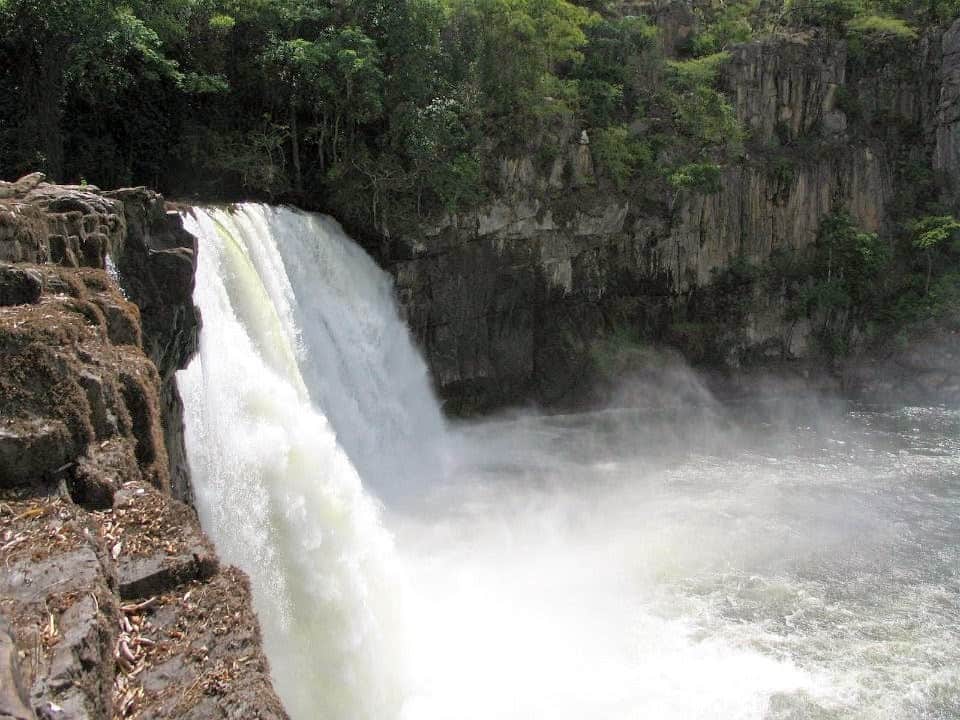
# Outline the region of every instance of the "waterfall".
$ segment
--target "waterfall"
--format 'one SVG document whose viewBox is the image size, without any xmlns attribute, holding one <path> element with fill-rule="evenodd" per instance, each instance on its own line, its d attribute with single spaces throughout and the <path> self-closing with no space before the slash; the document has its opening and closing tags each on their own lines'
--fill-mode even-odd
<svg viewBox="0 0 960 720">
<path fill-rule="evenodd" d="M 204 319 L 199 356 L 179 377 L 187 411 L 187 441 L 199 514 L 224 559 L 248 572 L 277 688 L 293 718 L 387 718 L 396 715 L 403 701 L 401 592 L 391 536 L 382 523 L 378 497 L 404 497 L 431 482 L 441 464 L 436 442 L 444 426 L 429 385 L 427 370 L 396 311 L 390 279 L 330 218 L 259 205 L 244 205 L 231 209 L 196 209 L 184 216 L 186 228 L 200 240 L 196 295 Z"/>
<path fill-rule="evenodd" d="M 557 720 L 838 718 L 956 718 L 960 628 L 955 614 L 958 519 L 956 417 L 891 438 L 881 417 L 814 418 L 772 433 L 767 417 L 672 416 L 631 409 L 565 416 L 511 415 L 445 429 L 424 367 L 398 315 L 390 280 L 329 218 L 246 204 L 229 210 L 197 209 L 184 218 L 200 243 L 196 298 L 205 318 L 199 355 L 180 379 L 187 411 L 187 441 L 199 513 L 224 559 L 248 573 L 277 690 L 294 720 Z M 921 428 L 920 410 L 896 419 L 896 427 Z"/>
</svg>

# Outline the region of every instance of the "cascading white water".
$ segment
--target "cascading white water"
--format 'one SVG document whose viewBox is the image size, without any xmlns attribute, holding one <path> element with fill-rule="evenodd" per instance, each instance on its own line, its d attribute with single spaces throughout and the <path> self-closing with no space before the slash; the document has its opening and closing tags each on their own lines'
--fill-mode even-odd
<svg viewBox="0 0 960 720">
<path fill-rule="evenodd" d="M 434 485 L 441 475 L 438 450 L 444 423 L 431 389 L 426 365 L 413 345 L 407 328 L 397 314 L 391 279 L 343 231 L 339 224 L 330 217 L 262 206 L 242 213 L 257 225 L 257 232 L 274 237 L 282 255 L 287 279 L 295 300 L 291 302 L 293 321 L 300 334 L 299 365 L 311 397 L 336 429 L 338 439 L 369 489 L 394 502 Z"/>
<path fill-rule="evenodd" d="M 187 409 L 187 443 L 201 518 L 225 559 L 249 572 L 278 689 L 294 718 L 386 718 L 401 704 L 399 593 L 390 535 L 382 528 L 378 504 L 365 492 L 357 469 L 386 495 L 408 492 L 410 485 L 436 469 L 432 446 L 443 426 L 435 401 L 431 402 L 426 367 L 414 350 L 393 305 L 388 277 L 328 219 L 267 206 L 245 205 L 232 210 L 197 209 L 185 216 L 185 224 L 200 242 L 196 297 L 204 318 L 199 357 L 179 378 Z"/>
<path fill-rule="evenodd" d="M 196 298 L 204 317 L 200 355 L 180 379 L 187 410 L 187 440 L 199 510 L 223 557 L 249 573 L 276 685 L 294 720 L 628 720 L 932 720 L 960 715 L 960 620 L 957 616 L 960 518 L 960 415 L 948 413 L 922 432 L 923 412 L 905 419 L 853 414 L 820 432 L 820 409 L 808 420 L 730 420 L 720 408 L 681 417 L 625 412 L 553 418 L 503 419 L 446 432 L 423 366 L 397 313 L 388 277 L 326 217 L 246 204 L 233 210 L 195 210 L 185 221 L 201 243 Z M 663 397 L 691 385 L 682 379 L 655 389 Z"/>
</svg>

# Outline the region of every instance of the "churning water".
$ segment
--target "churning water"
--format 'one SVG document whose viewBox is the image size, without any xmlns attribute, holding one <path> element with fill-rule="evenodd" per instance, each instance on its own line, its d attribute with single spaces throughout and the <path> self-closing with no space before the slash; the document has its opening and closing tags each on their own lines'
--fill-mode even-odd
<svg viewBox="0 0 960 720">
<path fill-rule="evenodd" d="M 226 559 L 249 573 L 278 690 L 296 720 L 571 720 L 575 719 L 942 720 L 960 717 L 960 412 L 931 409 L 855 413 L 833 403 L 720 408 L 703 391 L 699 405 L 665 410 L 621 410 L 562 417 L 514 416 L 446 429 L 429 390 L 427 372 L 394 308 L 389 280 L 329 219 L 259 205 L 234 210 L 197 210 L 185 220 L 202 244 L 196 299 L 205 314 L 200 357 L 180 376 L 188 411 L 188 446 L 202 520 Z"/>
</svg>

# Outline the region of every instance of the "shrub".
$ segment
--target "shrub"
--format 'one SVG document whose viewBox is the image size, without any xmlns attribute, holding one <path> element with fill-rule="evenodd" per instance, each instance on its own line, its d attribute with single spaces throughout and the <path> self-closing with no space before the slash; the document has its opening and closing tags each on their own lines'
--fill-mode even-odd
<svg viewBox="0 0 960 720">
<path fill-rule="evenodd" d="M 612 180 L 617 187 L 622 189 L 630 178 L 637 172 L 652 166 L 653 156 L 651 147 L 630 131 L 628 127 L 622 125 L 601 129 L 595 132 L 591 146 L 593 159 Z"/>
<path fill-rule="evenodd" d="M 847 28 L 850 34 L 875 42 L 884 42 L 893 41 L 908 42 L 918 38 L 917 32 L 908 24 L 899 18 L 877 15 L 863 15 L 848 21 Z"/>
<path fill-rule="evenodd" d="M 718 192 L 721 187 L 721 169 L 719 165 L 708 163 L 694 163 L 684 165 L 676 169 L 669 175 L 668 180 L 672 187 L 679 190 L 687 189 L 704 191 L 710 193 Z"/>
<path fill-rule="evenodd" d="M 698 85 L 711 85 L 716 81 L 720 68 L 730 57 L 729 52 L 717 52 L 707 56 L 681 61 L 669 61 L 668 65 L 674 73 L 677 80 L 681 83 L 689 86 Z"/>
</svg>

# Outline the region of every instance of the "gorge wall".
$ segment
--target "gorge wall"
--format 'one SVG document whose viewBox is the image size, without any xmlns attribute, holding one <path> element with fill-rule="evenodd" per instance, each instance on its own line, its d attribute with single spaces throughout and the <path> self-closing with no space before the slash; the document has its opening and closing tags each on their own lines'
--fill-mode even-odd
<svg viewBox="0 0 960 720">
<path fill-rule="evenodd" d="M 48 185 L 37 175 L 0 186 L 0 527 L 4 572 L 0 578 L 0 718 L 143 718 L 286 717 L 272 687 L 246 578 L 235 568 L 222 568 L 191 507 L 189 472 L 184 451 L 182 407 L 174 375 L 195 353 L 200 319 L 192 300 L 197 245 L 159 195 L 142 189 L 102 192 L 95 188 Z"/>
<path fill-rule="evenodd" d="M 470 412 L 525 398 L 548 404 L 571 402 L 586 382 L 605 339 L 622 332 L 683 347 L 681 319 L 716 272 L 737 259 L 760 264 L 777 248 L 802 248 L 815 242 L 822 219 L 838 205 L 847 208 L 863 229 L 883 234 L 889 230 L 891 210 L 912 182 L 903 169 L 913 162 L 934 171 L 948 205 L 960 206 L 960 22 L 917 39 L 908 56 L 866 66 L 852 56 L 846 43 L 814 32 L 776 35 L 734 47 L 721 71 L 721 83 L 748 135 L 741 160 L 724 166 L 718 192 L 668 191 L 653 195 L 639 187 L 619 190 L 595 173 L 588 136 L 572 130 L 566 152 L 546 164 L 533 154 L 502 159 L 496 198 L 475 211 L 450 215 L 404 239 L 390 238 L 383 255 L 396 276 L 400 300 L 451 412 Z M 807 328 L 787 324 L 777 299 L 754 297 L 745 325 L 729 340 L 725 365 L 739 366 L 748 357 L 797 359 L 811 354 Z M 955 335 L 931 337 L 937 352 L 856 361 L 846 374 L 848 385 L 867 384 L 882 363 L 892 374 L 919 381 L 913 389 L 960 396 Z M 656 17 L 664 38 L 683 38 L 693 17 L 664 8 Z"/>
</svg>

